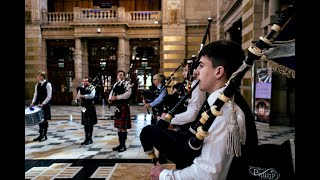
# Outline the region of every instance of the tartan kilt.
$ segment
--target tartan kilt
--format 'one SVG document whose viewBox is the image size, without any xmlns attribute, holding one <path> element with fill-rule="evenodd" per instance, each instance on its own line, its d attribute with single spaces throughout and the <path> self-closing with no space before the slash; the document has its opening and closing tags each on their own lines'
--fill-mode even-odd
<svg viewBox="0 0 320 180">
<path fill-rule="evenodd" d="M 114 127 L 117 128 L 125 129 L 129 129 L 133 126 L 131 126 L 131 121 L 130 108 L 128 104 L 122 104 L 121 106 L 117 106 L 117 107 L 120 111 L 120 117 L 115 117 L 114 123 Z"/>
<path fill-rule="evenodd" d="M 93 125 L 97 124 L 97 118 L 96 109 L 94 105 L 86 107 L 85 106 L 86 110 L 87 111 L 83 112 L 81 110 L 81 121 L 82 125 Z"/>
</svg>

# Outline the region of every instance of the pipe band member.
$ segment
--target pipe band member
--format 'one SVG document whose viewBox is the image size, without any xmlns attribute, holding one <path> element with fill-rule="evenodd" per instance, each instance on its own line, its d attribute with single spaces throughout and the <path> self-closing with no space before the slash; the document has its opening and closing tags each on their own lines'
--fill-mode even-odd
<svg viewBox="0 0 320 180">
<path fill-rule="evenodd" d="M 51 120 L 51 112 L 50 103 L 52 95 L 52 87 L 51 83 L 46 80 L 46 73 L 43 71 L 39 71 L 37 77 L 39 82 L 35 86 L 35 90 L 33 98 L 30 107 L 32 107 L 36 104 L 38 106 L 42 108 L 44 115 L 43 119 L 39 124 L 39 136 L 36 138 L 32 140 L 34 141 L 39 141 L 39 142 L 47 140 L 47 133 L 48 127 L 49 125 L 47 120 Z"/>
<path fill-rule="evenodd" d="M 90 77 L 87 77 L 83 78 L 83 84 L 82 88 L 79 89 L 77 97 L 81 102 L 81 107 L 82 105 L 81 112 L 81 121 L 82 125 L 84 125 L 85 136 L 85 140 L 80 144 L 82 145 L 88 145 L 93 143 L 92 136 L 93 130 L 93 126 L 98 123 L 97 122 L 97 116 L 94 101 L 96 91 L 94 86 L 92 84 L 91 86 L 92 80 Z"/>
<path fill-rule="evenodd" d="M 144 107 L 147 109 L 151 107 L 152 107 L 152 115 L 151 124 L 156 124 L 158 120 L 159 118 L 160 120 L 163 110 L 163 103 L 164 97 L 168 94 L 167 89 L 164 85 L 165 83 L 164 84 L 165 76 L 159 73 L 153 76 L 153 83 L 156 88 L 155 90 L 156 94 L 158 94 L 156 98 L 151 102 L 145 102 L 144 100 Z"/>
<path fill-rule="evenodd" d="M 118 80 L 114 85 L 109 95 L 108 102 L 115 101 L 116 107 L 115 115 L 114 126 L 118 131 L 119 145 L 113 148 L 113 152 L 114 151 L 122 152 L 126 150 L 126 147 L 125 142 L 127 138 L 127 133 L 128 135 L 127 129 L 128 129 L 132 128 L 131 123 L 131 116 L 129 104 L 129 99 L 132 93 L 132 88 L 130 84 L 130 81 L 126 80 L 125 76 L 126 76 L 124 71 L 120 69 L 117 73 L 117 78 Z"/>
</svg>

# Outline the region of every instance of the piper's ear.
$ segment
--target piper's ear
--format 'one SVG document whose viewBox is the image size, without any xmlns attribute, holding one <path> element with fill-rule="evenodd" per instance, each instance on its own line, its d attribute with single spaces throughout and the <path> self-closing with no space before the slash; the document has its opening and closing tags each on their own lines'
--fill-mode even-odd
<svg viewBox="0 0 320 180">
<path fill-rule="evenodd" d="M 216 77 L 218 79 L 222 78 L 224 74 L 224 67 L 223 66 L 219 66 L 215 68 L 214 69 L 214 74 Z"/>
</svg>

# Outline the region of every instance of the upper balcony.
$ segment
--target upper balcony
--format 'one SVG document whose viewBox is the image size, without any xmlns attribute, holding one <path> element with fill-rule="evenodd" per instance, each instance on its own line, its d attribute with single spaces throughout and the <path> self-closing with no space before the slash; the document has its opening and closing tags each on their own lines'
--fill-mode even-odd
<svg viewBox="0 0 320 180">
<path fill-rule="evenodd" d="M 84 8 L 74 7 L 73 12 L 46 12 L 42 14 L 42 18 L 41 27 L 53 27 L 60 26 L 58 27 L 69 26 L 94 25 L 115 25 L 124 24 L 130 27 L 141 27 L 160 26 L 161 16 L 161 11 L 127 11 L 126 13 L 124 7 L 100 8 Z"/>
</svg>

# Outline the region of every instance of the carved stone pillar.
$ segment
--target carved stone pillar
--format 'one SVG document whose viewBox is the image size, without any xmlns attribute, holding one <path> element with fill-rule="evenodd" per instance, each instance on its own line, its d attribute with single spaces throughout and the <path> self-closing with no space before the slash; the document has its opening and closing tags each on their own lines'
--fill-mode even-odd
<svg viewBox="0 0 320 180">
<path fill-rule="evenodd" d="M 269 14 L 270 16 L 275 15 L 277 14 L 275 13 L 278 9 L 279 11 L 279 1 L 277 0 L 270 0 L 269 3 Z"/>
<path fill-rule="evenodd" d="M 82 56 L 81 58 L 82 53 L 81 44 L 81 40 L 80 38 L 76 38 L 75 41 L 75 47 L 74 60 L 75 74 L 75 78 L 73 80 L 73 99 L 77 98 L 76 97 L 77 91 L 76 93 L 76 88 L 82 85 Z"/>
<path fill-rule="evenodd" d="M 129 52 L 131 52 L 130 48 L 129 41 L 128 39 L 125 39 L 125 62 L 127 70 L 126 72 L 129 72 L 130 64 L 131 56 L 130 58 L 131 53 Z"/>
<path fill-rule="evenodd" d="M 269 29 L 271 28 L 273 24 L 277 22 L 278 16 L 276 13 L 277 10 L 280 10 L 279 3 L 279 1 L 277 0 L 270 0 L 269 3 L 269 12 L 270 20 L 270 24 L 268 28 Z"/>
<path fill-rule="evenodd" d="M 40 1 L 38 0 L 33 0 L 35 1 L 32 1 L 31 5 L 32 17 L 31 15 L 32 19 L 33 25 L 40 25 Z"/>
<path fill-rule="evenodd" d="M 41 69 L 45 70 L 47 73 L 47 53 L 46 48 L 47 50 L 46 43 L 46 39 L 42 38 L 41 51 L 41 60 L 40 58 L 41 65 Z"/>
<path fill-rule="evenodd" d="M 118 51 L 117 66 L 117 70 L 124 70 L 126 73 L 128 69 L 127 70 L 127 65 L 128 63 L 126 61 L 126 56 L 125 49 L 126 51 L 125 43 L 126 45 L 125 40 L 125 38 L 123 37 L 119 37 L 118 47 Z"/>
</svg>

